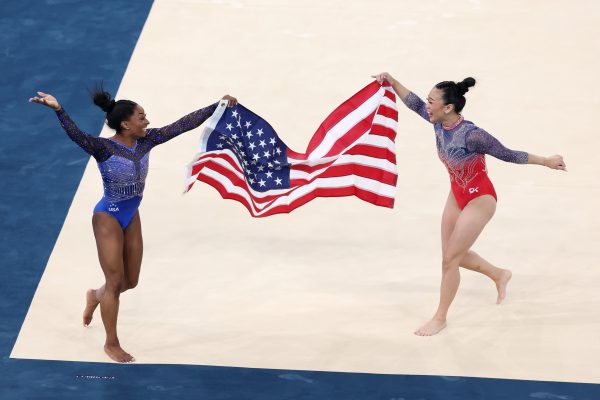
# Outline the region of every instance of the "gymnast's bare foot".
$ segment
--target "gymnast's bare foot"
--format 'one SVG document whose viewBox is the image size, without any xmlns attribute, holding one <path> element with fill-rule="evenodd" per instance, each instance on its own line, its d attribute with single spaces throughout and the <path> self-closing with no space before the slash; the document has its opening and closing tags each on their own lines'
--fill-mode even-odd
<svg viewBox="0 0 600 400">
<path fill-rule="evenodd" d="M 434 318 L 413 333 L 419 336 L 432 336 L 438 333 L 446 327 L 446 320 L 441 320 Z"/>
<path fill-rule="evenodd" d="M 500 277 L 496 282 L 497 289 L 498 293 L 497 302 L 498 305 L 502 303 L 506 296 L 506 287 L 512 276 L 512 272 L 509 270 L 504 269 Z"/>
<path fill-rule="evenodd" d="M 89 289 L 86 293 L 86 306 L 83 315 L 83 324 L 85 328 L 91 323 L 93 316 L 95 310 L 99 304 L 99 302 L 96 297 L 96 291 L 93 289 Z"/>
<path fill-rule="evenodd" d="M 120 363 L 127 363 L 136 361 L 131 355 L 123 350 L 118 343 L 116 344 L 105 344 L 104 349 L 107 355 L 113 360 Z"/>
</svg>

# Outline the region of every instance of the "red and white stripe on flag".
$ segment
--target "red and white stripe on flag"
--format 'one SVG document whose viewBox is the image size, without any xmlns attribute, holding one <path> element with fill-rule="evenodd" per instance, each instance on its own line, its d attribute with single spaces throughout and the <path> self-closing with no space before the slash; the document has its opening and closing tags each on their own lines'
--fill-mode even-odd
<svg viewBox="0 0 600 400">
<path fill-rule="evenodd" d="M 314 134 L 305 153 L 297 153 L 288 148 L 287 158 L 290 165 L 290 188 L 259 192 L 252 189 L 246 180 L 240 162 L 231 150 L 210 151 L 198 154 L 187 168 L 186 193 L 197 180 L 213 186 L 224 198 L 238 201 L 245 206 L 253 217 L 263 217 L 280 213 L 288 213 L 317 197 L 328 197 L 355 196 L 374 205 L 392 208 L 394 203 L 397 172 L 394 140 L 396 135 L 397 118 L 396 97 L 391 87 L 372 82 L 338 107 L 327 117 Z M 208 121 L 207 131 L 217 123 Z"/>
</svg>

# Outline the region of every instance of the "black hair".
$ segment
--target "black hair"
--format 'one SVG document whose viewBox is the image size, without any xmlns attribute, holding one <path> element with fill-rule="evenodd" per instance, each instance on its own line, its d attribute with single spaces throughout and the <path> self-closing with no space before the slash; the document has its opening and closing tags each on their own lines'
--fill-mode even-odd
<svg viewBox="0 0 600 400">
<path fill-rule="evenodd" d="M 442 81 L 434 86 L 442 92 L 442 98 L 445 105 L 453 104 L 456 113 L 460 113 L 465 105 L 466 101 L 464 94 L 469 91 L 469 88 L 474 86 L 476 82 L 474 78 L 469 77 L 458 83 L 451 81 Z"/>
<path fill-rule="evenodd" d="M 89 92 L 94 104 L 101 108 L 106 114 L 107 125 L 118 133 L 121 133 L 122 128 L 121 126 L 121 122 L 130 118 L 134 114 L 137 103 L 129 100 L 122 100 L 116 101 L 112 98 L 111 94 L 104 90 L 102 83 L 99 83 Z"/>
</svg>

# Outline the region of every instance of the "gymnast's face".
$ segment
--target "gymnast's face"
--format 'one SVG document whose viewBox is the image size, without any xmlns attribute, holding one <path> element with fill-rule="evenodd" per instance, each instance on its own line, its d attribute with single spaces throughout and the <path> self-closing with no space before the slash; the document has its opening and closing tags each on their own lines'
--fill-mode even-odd
<svg viewBox="0 0 600 400">
<path fill-rule="evenodd" d="M 130 133 L 136 137 L 146 137 L 146 129 L 149 124 L 146 114 L 144 110 L 140 105 L 136 105 L 134 112 L 128 119 L 122 122 L 122 127 L 127 129 L 125 130 Z"/>
<path fill-rule="evenodd" d="M 430 122 L 435 123 L 440 123 L 449 115 L 453 108 L 453 105 L 444 105 L 443 98 L 443 92 L 440 90 L 434 87 L 430 92 L 427 98 L 427 104 L 426 108 L 429 116 Z"/>
</svg>

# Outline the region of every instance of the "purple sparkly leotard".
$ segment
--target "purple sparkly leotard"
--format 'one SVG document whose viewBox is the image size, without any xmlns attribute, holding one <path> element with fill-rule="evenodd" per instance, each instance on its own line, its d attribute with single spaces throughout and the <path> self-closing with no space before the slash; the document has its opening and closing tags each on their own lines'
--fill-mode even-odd
<svg viewBox="0 0 600 400">
<path fill-rule="evenodd" d="M 473 198 L 488 194 L 497 198 L 494 188 L 487 174 L 485 159 L 485 153 L 504 161 L 521 164 L 528 163 L 528 153 L 521 151 L 514 151 L 507 148 L 491 135 L 471 122 L 463 120 L 457 125 L 446 131 L 440 122 L 433 125 L 436 137 L 436 145 L 439 157 L 447 169 L 450 177 L 452 191 L 459 206 L 462 210 Z M 429 115 L 426 110 L 426 103 L 411 91 L 404 101 L 405 105 L 430 123 Z"/>
<path fill-rule="evenodd" d="M 146 130 L 146 136 L 137 139 L 133 149 L 111 139 L 92 136 L 80 130 L 68 115 L 63 108 L 56 113 L 62 127 L 70 138 L 85 151 L 96 159 L 102 177 L 104 189 L 104 196 L 95 207 L 94 212 L 103 212 L 114 216 L 120 224 L 123 230 L 129 225 L 142 199 L 149 162 L 149 153 L 152 148 L 200 125 L 214 113 L 218 103 L 214 104 L 191 113 L 171 124 L 161 128 L 150 128 Z"/>
</svg>

